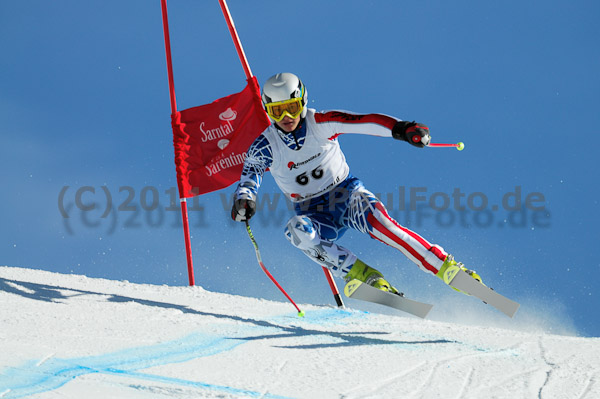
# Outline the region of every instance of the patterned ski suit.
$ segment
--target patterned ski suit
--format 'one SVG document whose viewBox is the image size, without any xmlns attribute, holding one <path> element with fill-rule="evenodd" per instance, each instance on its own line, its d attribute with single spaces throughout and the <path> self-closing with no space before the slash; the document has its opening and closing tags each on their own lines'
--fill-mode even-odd
<svg viewBox="0 0 600 399">
<path fill-rule="evenodd" d="M 390 217 L 384 206 L 372 193 L 367 190 L 359 179 L 351 175 L 337 138 L 341 134 L 352 133 L 386 137 L 393 137 L 391 132 L 398 119 L 380 114 L 355 114 L 344 111 L 317 112 L 313 109 L 308 109 L 307 116 L 295 133 L 283 133 L 272 124 L 256 139 L 249 149 L 235 197 L 255 200 L 265 172 L 269 170 L 283 193 L 294 203 L 296 215 L 289 220 L 285 228 L 285 234 L 288 240 L 315 262 L 330 269 L 337 277 L 344 277 L 358 258 L 351 251 L 334 243 L 351 227 L 399 250 L 426 272 L 437 273 L 447 254 L 440 246 L 431 244 L 416 233 L 402 226 Z"/>
</svg>

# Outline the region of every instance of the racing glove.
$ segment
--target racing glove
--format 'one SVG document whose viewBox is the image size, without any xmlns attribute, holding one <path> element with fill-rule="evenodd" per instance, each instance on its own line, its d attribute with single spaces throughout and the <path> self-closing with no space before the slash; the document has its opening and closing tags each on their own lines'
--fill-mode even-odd
<svg viewBox="0 0 600 399">
<path fill-rule="evenodd" d="M 414 122 L 398 121 L 392 130 L 392 136 L 396 139 L 406 141 L 417 147 L 422 148 L 430 143 L 431 139 L 428 128 L 426 125 Z"/>
<path fill-rule="evenodd" d="M 255 214 L 256 210 L 256 202 L 251 199 L 245 199 L 243 198 L 234 200 L 231 215 L 233 220 L 241 222 L 249 220 Z"/>
</svg>

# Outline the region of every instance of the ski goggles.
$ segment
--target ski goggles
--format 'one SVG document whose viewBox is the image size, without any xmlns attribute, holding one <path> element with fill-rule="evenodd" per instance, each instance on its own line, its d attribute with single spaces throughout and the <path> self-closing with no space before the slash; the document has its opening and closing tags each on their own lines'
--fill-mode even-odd
<svg viewBox="0 0 600 399">
<path fill-rule="evenodd" d="M 265 107 L 268 115 L 274 120 L 278 122 L 282 120 L 286 115 L 294 119 L 299 117 L 303 110 L 302 97 L 282 101 L 270 103 L 266 104 Z"/>
</svg>

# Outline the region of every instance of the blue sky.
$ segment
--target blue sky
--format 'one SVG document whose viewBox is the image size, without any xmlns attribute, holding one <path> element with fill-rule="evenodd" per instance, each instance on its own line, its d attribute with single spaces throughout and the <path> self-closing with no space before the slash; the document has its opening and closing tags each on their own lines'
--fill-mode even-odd
<svg viewBox="0 0 600 399">
<path fill-rule="evenodd" d="M 524 316 L 544 309 L 551 323 L 571 325 L 582 335 L 600 336 L 599 261 L 595 256 L 598 240 L 598 164 L 596 157 L 600 119 L 600 55 L 598 48 L 600 5 L 592 1 L 513 1 L 497 2 L 391 1 L 297 2 L 229 0 L 229 5 L 252 69 L 261 84 L 275 72 L 296 72 L 308 87 L 311 106 L 320 109 L 345 109 L 357 112 L 379 112 L 428 124 L 434 142 L 465 142 L 466 150 L 412 148 L 405 143 L 364 136 L 339 138 L 352 170 L 372 191 L 391 198 L 391 215 L 479 272 L 495 289 L 522 302 Z M 175 180 L 168 91 L 159 1 L 109 1 L 90 3 L 66 0 L 58 2 L 3 2 L 0 6 L 1 59 L 0 92 L 2 195 L 0 242 L 0 264 L 156 284 L 186 285 L 187 277 L 179 212 L 170 208 Z M 241 90 L 246 81 L 217 1 L 169 1 L 176 92 L 179 109 L 200 105 Z M 190 212 L 196 283 L 211 290 L 282 299 L 258 267 L 244 229 L 228 220 L 230 188 L 198 198 L 198 211 Z M 268 268 L 299 302 L 331 303 L 330 292 L 319 268 L 288 244 L 281 233 L 290 211 L 282 204 L 260 213 L 252 224 Z M 431 276 L 425 275 L 398 252 L 351 231 L 341 241 L 413 297 L 434 299 L 442 309 L 467 303 Z M 471 196 L 471 209 L 437 212 L 428 205 L 439 206 L 458 189 L 464 206 Z M 413 212 L 399 210 L 412 191 L 425 198 Z M 96 210 L 82 211 L 75 203 L 77 189 L 95 188 L 82 194 L 84 204 L 97 204 Z M 512 205 L 518 189 L 524 202 L 514 211 L 503 209 L 502 198 Z M 273 197 L 278 191 L 268 176 L 261 191 Z M 118 209 L 101 218 L 106 205 L 106 191 Z M 59 194 L 65 190 L 62 204 L 70 217 L 65 219 L 59 210 Z M 485 197 L 489 204 L 485 211 L 474 211 Z M 530 193 L 536 201 L 526 207 L 524 201 Z"/>
</svg>

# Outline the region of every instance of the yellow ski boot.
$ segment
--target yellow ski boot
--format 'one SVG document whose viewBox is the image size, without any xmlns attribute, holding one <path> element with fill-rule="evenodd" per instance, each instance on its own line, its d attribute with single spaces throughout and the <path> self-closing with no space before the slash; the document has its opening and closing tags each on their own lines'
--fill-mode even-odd
<svg viewBox="0 0 600 399">
<path fill-rule="evenodd" d="M 438 277 L 445 283 L 449 285 L 452 280 L 456 274 L 460 270 L 464 271 L 476 280 L 483 284 L 481 278 L 475 271 L 468 269 L 461 263 L 455 261 L 452 255 L 448 254 L 442 266 L 436 275 Z M 451 286 L 451 288 L 459 292 L 470 295 L 458 289 Z"/>
<path fill-rule="evenodd" d="M 357 259 L 346 276 L 345 277 L 346 282 L 356 279 L 374 287 L 380 290 L 400 295 L 400 292 L 384 279 L 383 275 L 377 270 L 367 265 L 359 259 Z"/>
</svg>

